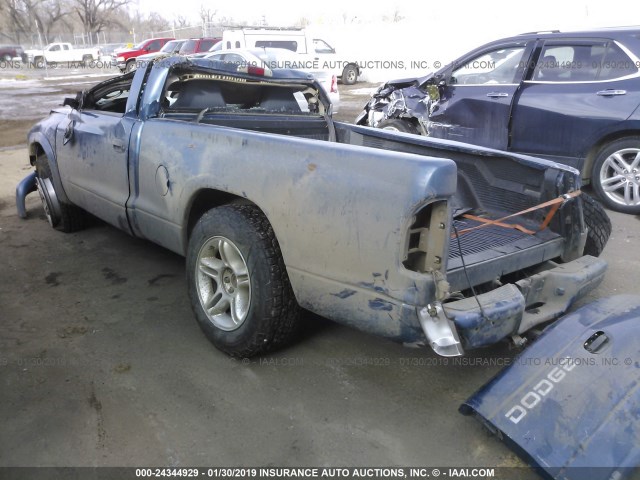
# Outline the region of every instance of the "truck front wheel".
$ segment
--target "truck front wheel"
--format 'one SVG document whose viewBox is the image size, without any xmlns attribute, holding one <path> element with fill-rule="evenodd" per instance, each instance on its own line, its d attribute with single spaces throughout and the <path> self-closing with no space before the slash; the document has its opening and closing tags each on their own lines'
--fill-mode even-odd
<svg viewBox="0 0 640 480">
<path fill-rule="evenodd" d="M 127 61 L 124 74 L 125 73 L 128 73 L 136 69 L 136 62 L 134 58 L 133 60 L 131 60 Z"/>
<path fill-rule="evenodd" d="M 51 226 L 56 229 L 68 233 L 76 231 L 81 229 L 85 226 L 87 215 L 83 210 L 74 205 L 64 203 L 59 200 L 53 182 L 51 170 L 48 159 L 45 155 L 42 154 L 37 157 L 35 164 L 37 176 L 36 182 L 38 191 L 45 213 L 46 218 Z"/>
<path fill-rule="evenodd" d="M 342 83 L 346 85 L 352 85 L 356 83 L 358 75 L 358 70 L 356 66 L 352 64 L 348 64 L 343 70 L 342 75 Z"/>
<path fill-rule="evenodd" d="M 200 327 L 212 343 L 219 349 L 234 357 L 248 357 L 267 352 L 288 342 L 295 333 L 300 314 L 300 310 L 292 290 L 278 243 L 272 228 L 264 214 L 256 206 L 231 204 L 209 210 L 197 222 L 190 237 L 187 254 L 187 284 L 192 307 Z"/>
<path fill-rule="evenodd" d="M 93 56 L 91 55 L 84 55 L 82 59 L 82 62 L 85 67 L 89 66 L 93 61 Z"/>
</svg>

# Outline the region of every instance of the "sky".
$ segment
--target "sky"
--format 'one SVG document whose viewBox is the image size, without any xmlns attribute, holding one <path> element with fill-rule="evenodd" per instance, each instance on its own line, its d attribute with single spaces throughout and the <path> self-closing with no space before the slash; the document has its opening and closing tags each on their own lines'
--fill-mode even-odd
<svg viewBox="0 0 640 480">
<path fill-rule="evenodd" d="M 368 70 L 364 80 L 373 81 L 419 75 L 420 70 L 407 68 L 415 60 L 445 63 L 482 44 L 503 37 L 531 31 L 568 30 L 629 25 L 640 25 L 640 3 L 596 0 L 542 0 L 528 1 L 489 0 L 479 1 L 459 0 L 451 3 L 408 0 L 403 2 L 395 0 L 385 3 L 362 0 L 321 0 L 314 2 L 283 0 L 242 0 L 222 3 L 199 0 L 135 0 L 134 6 L 143 14 L 156 10 L 168 19 L 183 16 L 198 24 L 201 5 L 216 12 L 217 20 L 223 17 L 258 25 L 263 16 L 269 26 L 293 26 L 301 17 L 311 21 L 308 28 L 314 37 L 326 40 L 340 53 L 361 60 L 391 60 L 401 58 L 406 62 L 403 68 L 383 71 Z M 393 17 L 396 12 L 402 20 L 397 23 L 382 23 L 383 16 Z"/>
<path fill-rule="evenodd" d="M 406 20 L 428 24 L 433 21 L 442 22 L 456 27 L 462 33 L 467 29 L 475 30 L 494 26 L 498 23 L 508 24 L 518 31 L 522 29 L 555 29 L 559 26 L 604 26 L 640 24 L 640 6 L 631 2 L 623 2 L 595 0 L 537 0 L 533 2 L 497 0 L 473 1 L 462 0 L 453 3 L 414 1 L 379 3 L 362 0 L 321 0 L 317 2 L 308 2 L 285 0 L 242 0 L 235 2 L 218 2 L 198 0 L 134 0 L 141 12 L 157 11 L 168 18 L 181 15 L 193 20 L 197 19 L 200 6 L 217 11 L 218 16 L 256 22 L 264 16 L 271 25 L 291 25 L 304 16 L 316 24 L 331 25 L 349 23 L 371 23 L 386 15 L 391 17 L 396 9 Z M 457 13 L 459 18 L 450 18 Z"/>
</svg>

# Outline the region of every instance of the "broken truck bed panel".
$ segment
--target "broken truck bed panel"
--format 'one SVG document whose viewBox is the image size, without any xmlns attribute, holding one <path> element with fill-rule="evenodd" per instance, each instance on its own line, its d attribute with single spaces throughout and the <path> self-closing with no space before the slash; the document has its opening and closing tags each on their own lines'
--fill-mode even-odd
<svg viewBox="0 0 640 480">
<path fill-rule="evenodd" d="M 640 466 L 640 343 L 638 339 L 640 316 L 640 296 L 622 295 L 596 301 L 564 317 L 548 329 L 536 342 L 460 407 L 461 413 L 476 416 L 493 432 L 533 466 L 542 469 L 546 477 L 567 479 L 592 479 L 627 478 Z"/>
</svg>

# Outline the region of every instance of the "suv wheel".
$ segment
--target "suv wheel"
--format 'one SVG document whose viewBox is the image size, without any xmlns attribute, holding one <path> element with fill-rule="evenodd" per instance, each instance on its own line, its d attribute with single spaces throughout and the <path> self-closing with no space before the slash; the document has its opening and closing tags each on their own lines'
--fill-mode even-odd
<svg viewBox="0 0 640 480">
<path fill-rule="evenodd" d="M 612 142 L 604 146 L 600 151 L 594 164 L 591 178 L 594 189 L 607 207 L 619 212 L 633 214 L 640 214 L 640 137 L 627 137 Z"/>
</svg>

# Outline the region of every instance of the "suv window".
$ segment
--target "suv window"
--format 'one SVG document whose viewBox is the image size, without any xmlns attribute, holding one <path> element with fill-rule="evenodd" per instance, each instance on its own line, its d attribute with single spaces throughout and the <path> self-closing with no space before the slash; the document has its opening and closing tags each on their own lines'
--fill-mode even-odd
<svg viewBox="0 0 640 480">
<path fill-rule="evenodd" d="M 156 51 L 161 49 L 162 43 L 160 40 L 153 40 L 148 46 L 148 50 L 151 51 Z"/>
<path fill-rule="evenodd" d="M 525 50 L 525 46 L 518 46 L 516 47 L 500 48 L 483 54 L 469 61 L 462 66 L 454 70 L 449 83 L 459 85 L 507 84 L 519 83 L 520 79 L 515 78 L 520 70 L 523 55 Z"/>
<path fill-rule="evenodd" d="M 214 44 L 216 41 L 213 39 L 205 39 L 200 42 L 199 51 L 201 52 L 205 52 L 209 50 Z"/>
<path fill-rule="evenodd" d="M 593 58 L 593 64 L 597 63 L 600 70 L 598 77 L 598 80 L 612 80 L 638 73 L 640 65 L 633 61 L 629 57 L 619 46 L 614 43 L 609 43 L 600 63 L 597 58 Z"/>
<path fill-rule="evenodd" d="M 598 42 L 579 44 L 550 44 L 544 46 L 533 74 L 533 80 L 551 82 L 569 82 L 611 80 L 638 73 L 638 68 L 635 64 L 615 43 Z"/>
<path fill-rule="evenodd" d="M 188 40 L 188 41 L 184 43 L 182 47 L 180 48 L 179 53 L 182 55 L 189 55 L 195 53 L 198 41 L 196 40 Z"/>
</svg>

